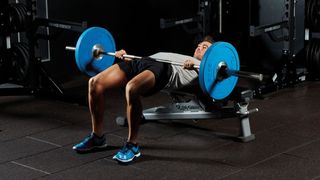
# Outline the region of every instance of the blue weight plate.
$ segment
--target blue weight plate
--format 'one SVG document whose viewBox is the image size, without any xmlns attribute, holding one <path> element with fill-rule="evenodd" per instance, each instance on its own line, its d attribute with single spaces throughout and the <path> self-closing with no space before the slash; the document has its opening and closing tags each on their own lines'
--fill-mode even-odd
<svg viewBox="0 0 320 180">
<path fill-rule="evenodd" d="M 221 42 L 215 42 L 214 44 L 209 47 L 204 55 L 204 56 L 201 62 L 200 67 L 199 74 L 200 86 L 203 91 L 203 92 L 207 94 L 213 98 L 210 94 L 210 90 L 206 87 L 206 83 L 208 86 L 208 83 L 206 82 L 208 78 L 208 71 L 210 67 L 206 66 L 207 62 L 210 62 L 210 56 L 212 53 L 211 51 L 216 48 L 214 47 L 216 46 Z M 212 86 L 214 85 L 216 77 L 216 68 L 214 68 L 212 74 Z"/>
<path fill-rule="evenodd" d="M 92 51 L 94 46 L 97 45 L 101 46 L 105 52 L 115 52 L 116 49 L 114 40 L 110 32 L 103 28 L 99 27 L 92 27 L 87 29 L 82 33 L 77 42 L 76 46 L 75 55 L 76 63 L 80 71 L 85 72 L 88 76 L 93 76 L 113 65 L 115 58 L 114 56 L 103 55 L 100 59 L 94 59 Z"/>
<path fill-rule="evenodd" d="M 204 69 L 206 61 L 207 62 L 206 58 L 207 59 L 209 54 L 210 54 L 211 49 L 213 49 L 213 45 L 214 46 L 219 42 L 217 42 L 213 44 L 207 49 L 205 54 L 204 54 L 200 64 L 199 75 L 199 80 L 200 86 L 207 95 L 207 92 L 204 87 L 205 87 L 204 79 L 205 79 L 204 77 L 204 73 L 202 73 L 206 71 Z"/>
<path fill-rule="evenodd" d="M 214 99 L 219 100 L 223 99 L 229 95 L 237 84 L 238 77 L 234 76 L 231 76 L 221 81 L 216 81 L 219 64 L 221 62 L 225 62 L 230 70 L 240 70 L 240 64 L 238 54 L 236 50 L 230 43 L 224 42 L 218 42 L 210 46 L 206 52 L 201 62 L 199 75 L 200 85 L 203 91 Z"/>
</svg>

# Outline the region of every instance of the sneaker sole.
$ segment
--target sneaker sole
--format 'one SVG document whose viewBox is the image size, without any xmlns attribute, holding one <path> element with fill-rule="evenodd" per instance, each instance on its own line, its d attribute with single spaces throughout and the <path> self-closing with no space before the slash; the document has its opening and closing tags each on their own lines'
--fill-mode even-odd
<svg viewBox="0 0 320 180">
<path fill-rule="evenodd" d="M 98 149 L 103 149 L 107 147 L 107 144 L 105 144 L 101 146 L 95 146 L 91 148 L 85 149 L 78 149 L 74 148 L 72 149 L 78 152 L 87 152 Z"/>
<path fill-rule="evenodd" d="M 141 155 L 140 151 L 137 155 L 136 153 L 133 158 L 126 160 L 119 159 L 115 157 L 113 157 L 113 159 L 118 161 L 119 162 L 123 163 L 127 163 L 132 161 L 136 158 L 140 157 Z"/>
</svg>

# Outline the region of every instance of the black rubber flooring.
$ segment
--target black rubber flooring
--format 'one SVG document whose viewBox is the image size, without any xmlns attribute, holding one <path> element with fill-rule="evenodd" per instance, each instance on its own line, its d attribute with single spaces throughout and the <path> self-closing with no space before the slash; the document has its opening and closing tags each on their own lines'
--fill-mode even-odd
<svg viewBox="0 0 320 180">
<path fill-rule="evenodd" d="M 143 124 L 140 131 L 139 142 L 142 148 L 142 156 L 134 162 L 128 165 L 121 165 L 112 160 L 112 156 L 123 144 L 126 139 L 127 129 L 116 125 L 115 116 L 124 114 L 124 97 L 120 91 L 108 92 L 104 125 L 109 147 L 103 151 L 85 154 L 77 154 L 72 149 L 72 145 L 78 142 L 91 131 L 88 107 L 50 98 L 42 98 L 31 96 L 0 96 L 0 179 L 60 179 L 132 179 L 225 179 L 229 180 L 274 179 L 288 180 L 299 179 L 320 179 L 320 82 L 304 82 L 293 88 L 288 88 L 266 95 L 264 99 L 255 99 L 250 103 L 249 108 L 259 108 L 259 112 L 250 115 L 251 130 L 256 135 L 256 140 L 246 143 L 237 142 L 217 136 L 216 132 L 239 132 L 238 120 L 233 119 L 196 121 L 163 121 Z M 169 99 L 166 94 L 160 93 L 154 96 L 143 99 L 145 108 L 160 105 Z"/>
</svg>

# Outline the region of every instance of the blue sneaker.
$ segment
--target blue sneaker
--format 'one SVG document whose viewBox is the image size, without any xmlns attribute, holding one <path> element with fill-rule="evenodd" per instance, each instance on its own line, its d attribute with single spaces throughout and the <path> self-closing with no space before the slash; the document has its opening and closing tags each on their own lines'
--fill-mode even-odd
<svg viewBox="0 0 320 180">
<path fill-rule="evenodd" d="M 89 136 L 88 136 L 81 142 L 80 143 L 73 146 L 73 150 L 77 151 L 78 152 L 88 152 L 92 150 L 101 149 L 106 148 L 107 147 L 106 140 L 105 136 L 98 137 L 97 135 L 92 132 Z"/>
<path fill-rule="evenodd" d="M 138 145 L 134 145 L 130 143 L 127 142 L 123 148 L 117 152 L 117 153 L 113 158 L 113 159 L 119 161 L 117 162 L 126 163 L 131 162 L 134 158 L 139 157 L 141 154 L 139 149 L 140 149 Z"/>
</svg>

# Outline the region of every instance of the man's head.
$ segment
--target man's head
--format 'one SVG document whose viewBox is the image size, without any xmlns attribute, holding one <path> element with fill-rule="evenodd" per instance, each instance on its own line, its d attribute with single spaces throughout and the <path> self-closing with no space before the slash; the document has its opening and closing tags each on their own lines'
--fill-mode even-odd
<svg viewBox="0 0 320 180">
<path fill-rule="evenodd" d="M 193 57 L 198 59 L 201 60 L 206 51 L 213 43 L 214 42 L 212 37 L 210 36 L 205 36 L 202 41 L 198 44 L 197 48 L 195 49 Z"/>
</svg>

